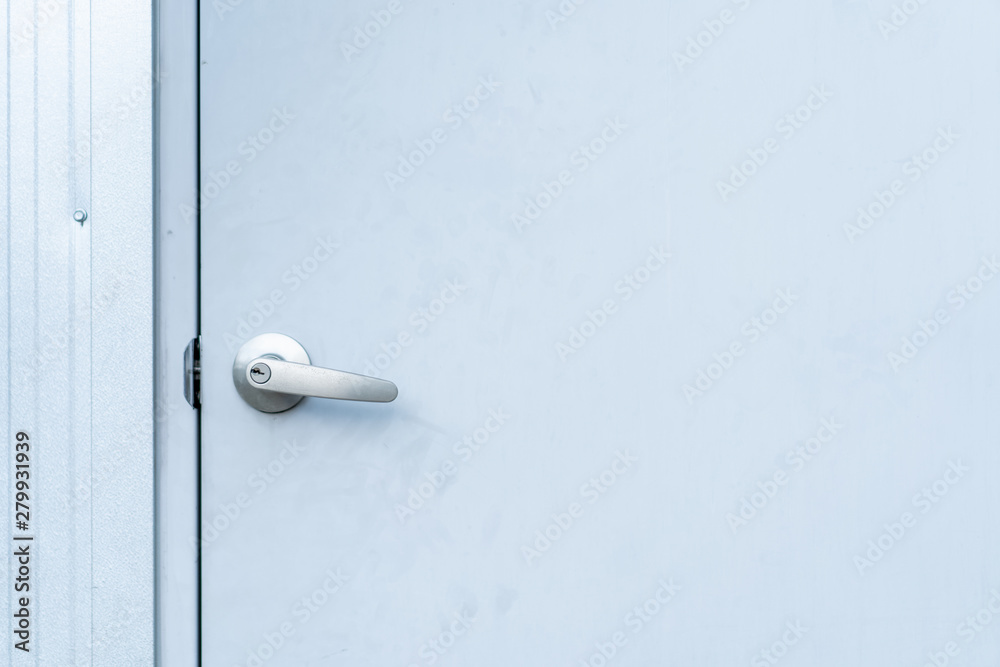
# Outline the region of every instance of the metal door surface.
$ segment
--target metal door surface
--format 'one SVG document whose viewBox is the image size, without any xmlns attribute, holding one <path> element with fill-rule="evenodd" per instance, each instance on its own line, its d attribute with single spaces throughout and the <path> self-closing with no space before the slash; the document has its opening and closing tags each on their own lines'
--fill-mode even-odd
<svg viewBox="0 0 1000 667">
<path fill-rule="evenodd" d="M 202 646 L 207 665 L 493 666 L 995 664 L 1000 657 L 1000 545 L 996 537 L 1000 232 L 996 220 L 999 7 L 990 2 L 654 2 L 650 0 L 463 3 L 400 0 L 324 3 L 217 0 L 201 3 L 201 195 L 184 212 L 201 211 L 202 293 Z M 400 393 L 391 404 L 309 398 L 285 413 L 260 413 L 234 388 L 233 362 L 245 342 L 274 332 L 301 342 L 313 365 L 392 380 Z"/>
</svg>

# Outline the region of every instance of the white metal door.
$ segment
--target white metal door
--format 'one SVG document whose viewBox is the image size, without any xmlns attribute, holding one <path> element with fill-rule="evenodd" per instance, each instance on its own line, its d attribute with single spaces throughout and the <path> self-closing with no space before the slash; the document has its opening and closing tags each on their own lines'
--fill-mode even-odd
<svg viewBox="0 0 1000 667">
<path fill-rule="evenodd" d="M 204 661 L 210 665 L 776 665 L 995 664 L 1000 655 L 1000 560 L 996 536 L 998 263 L 996 210 L 999 9 L 991 2 L 662 3 L 649 0 L 458 3 L 401 0 L 327 3 L 202 2 L 201 43 L 203 429 L 202 622 Z M 393 404 L 367 404 L 311 399 L 280 415 L 257 412 L 236 394 L 230 370 L 241 343 L 263 333 L 283 333 L 302 342 L 315 365 L 391 379 L 401 392 Z"/>
</svg>

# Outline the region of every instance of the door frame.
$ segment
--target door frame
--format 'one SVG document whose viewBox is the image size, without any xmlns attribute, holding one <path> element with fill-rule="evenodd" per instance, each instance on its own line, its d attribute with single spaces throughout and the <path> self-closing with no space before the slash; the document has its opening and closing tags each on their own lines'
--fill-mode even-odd
<svg viewBox="0 0 1000 667">
<path fill-rule="evenodd" d="M 172 0 L 156 3 L 155 15 L 157 68 L 155 137 L 157 178 L 155 190 L 156 229 L 155 244 L 155 325 L 156 393 L 161 404 L 169 407 L 158 414 L 156 425 L 156 584 L 157 590 L 156 663 L 165 667 L 200 665 L 200 410 L 189 403 L 194 370 L 184 354 L 199 335 L 199 182 L 199 0 Z"/>
</svg>

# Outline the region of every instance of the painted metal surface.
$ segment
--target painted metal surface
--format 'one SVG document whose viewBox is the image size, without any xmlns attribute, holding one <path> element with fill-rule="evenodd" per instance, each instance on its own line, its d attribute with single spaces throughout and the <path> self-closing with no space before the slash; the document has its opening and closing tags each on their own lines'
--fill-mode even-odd
<svg viewBox="0 0 1000 667">
<path fill-rule="evenodd" d="M 246 0 L 202 4 L 203 630 L 205 658 L 210 665 L 415 666 L 882 665 L 955 661 L 986 666 L 1000 661 L 1000 625 L 960 625 L 986 607 L 1000 584 L 997 506 L 1000 290 L 995 196 L 1000 135 L 996 43 L 1000 12 L 995 2 L 734 2 L 571 1 L 280 3 Z M 265 331 L 292 335 L 321 365 L 391 379 L 400 396 L 388 406 L 307 400 L 285 413 L 266 416 L 247 405 L 232 386 L 231 367 L 241 343 Z"/>
<path fill-rule="evenodd" d="M 11 0 L 0 14 L 0 32 L 5 36 L 0 77 L 6 100 L 0 107 L 4 247 L 0 259 L 6 303 L 2 310 L 4 341 L 0 397 L 6 453 L 1 474 L 5 621 L 0 628 L 2 662 L 13 665 L 149 665 L 153 655 L 153 434 L 154 424 L 152 334 L 152 24 L 150 3 L 37 1 Z M 16 521 L 17 432 L 30 436 L 30 521 Z M 30 536 L 30 588 L 14 590 L 23 557 L 14 557 L 13 538 Z M 13 619 L 24 596 L 31 617 L 28 651 L 16 649 Z"/>
<path fill-rule="evenodd" d="M 193 378 L 186 377 L 184 355 L 198 331 L 198 211 L 188 208 L 197 189 L 197 1 L 173 0 L 157 4 L 157 50 L 159 78 L 156 89 L 157 228 L 156 233 L 156 381 L 157 403 L 160 414 L 156 430 L 157 534 L 157 663 L 165 667 L 196 665 L 198 660 L 198 413 L 189 404 L 183 392 Z"/>
</svg>

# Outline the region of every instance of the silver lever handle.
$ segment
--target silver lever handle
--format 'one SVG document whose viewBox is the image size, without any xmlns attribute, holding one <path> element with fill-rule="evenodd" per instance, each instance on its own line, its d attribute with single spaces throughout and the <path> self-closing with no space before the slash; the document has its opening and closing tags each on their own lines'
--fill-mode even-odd
<svg viewBox="0 0 1000 667">
<path fill-rule="evenodd" d="M 391 402 L 398 396 L 397 387 L 389 381 L 352 373 L 313 366 L 304 348 L 296 340 L 281 334 L 263 334 L 245 343 L 238 353 L 233 368 L 234 382 L 239 393 L 252 407 L 267 413 L 283 412 L 295 406 L 306 396 L 343 400 L 373 402 Z"/>
<path fill-rule="evenodd" d="M 247 371 L 248 377 L 260 390 L 279 393 L 321 398 L 373 402 L 391 402 L 398 396 L 398 389 L 392 382 L 367 376 L 302 364 L 283 361 L 274 358 L 262 357 L 251 362 Z"/>
</svg>

